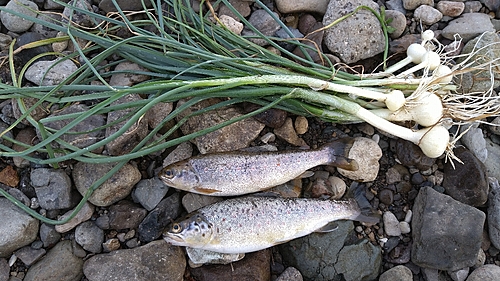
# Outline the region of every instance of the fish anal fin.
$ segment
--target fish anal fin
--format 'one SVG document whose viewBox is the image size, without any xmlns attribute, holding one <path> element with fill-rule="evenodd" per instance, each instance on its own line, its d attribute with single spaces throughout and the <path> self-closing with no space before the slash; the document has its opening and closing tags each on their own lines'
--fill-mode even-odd
<svg viewBox="0 0 500 281">
<path fill-rule="evenodd" d="M 353 159 L 348 158 L 350 150 L 352 147 L 355 139 L 348 137 L 342 138 L 329 143 L 320 148 L 324 151 L 329 154 L 329 162 L 325 164 L 353 171 L 358 169 L 358 163 Z"/>
<path fill-rule="evenodd" d="M 208 195 L 210 195 L 217 192 L 221 192 L 220 190 L 214 189 L 205 188 L 199 187 L 195 187 L 194 190 L 198 193 Z"/>
<path fill-rule="evenodd" d="M 322 233 L 326 233 L 331 232 L 337 229 L 338 228 L 338 224 L 334 221 L 335 222 L 331 222 L 320 228 L 316 230 L 315 231 L 315 232 Z"/>
<path fill-rule="evenodd" d="M 348 158 L 343 156 L 339 156 L 337 155 L 335 160 L 328 165 L 330 165 L 347 170 L 351 171 L 355 171 L 359 169 L 358 162 L 357 164 L 356 160 Z"/>
</svg>

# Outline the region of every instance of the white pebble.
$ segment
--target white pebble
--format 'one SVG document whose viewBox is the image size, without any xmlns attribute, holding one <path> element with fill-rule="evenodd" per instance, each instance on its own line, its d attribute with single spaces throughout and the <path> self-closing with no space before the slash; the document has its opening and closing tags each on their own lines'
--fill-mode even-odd
<svg viewBox="0 0 500 281">
<path fill-rule="evenodd" d="M 334 176 L 330 176 L 328 179 L 328 180 L 331 185 L 333 194 L 331 199 L 337 200 L 341 198 L 342 198 L 345 193 L 346 189 L 346 184 L 341 178 Z"/>
<path fill-rule="evenodd" d="M 403 221 L 399 223 L 399 227 L 402 234 L 407 234 L 411 232 L 411 229 L 409 223 L 405 221 Z"/>
<path fill-rule="evenodd" d="M 9 267 L 12 267 L 17 260 L 17 256 L 14 254 L 13 253 L 9 260 L 8 265 L 9 263 Z"/>
<path fill-rule="evenodd" d="M 269 132 L 267 133 L 263 136 L 262 136 L 260 140 L 262 141 L 262 142 L 267 144 L 267 143 L 275 141 L 276 137 L 272 132 Z"/>
<path fill-rule="evenodd" d="M 378 144 L 380 140 L 380 135 L 378 134 L 374 134 L 371 139 L 377 143 Z"/>
<path fill-rule="evenodd" d="M 392 236 L 399 236 L 401 235 L 401 231 L 399 222 L 395 215 L 392 212 L 388 211 L 383 214 L 383 216 L 384 228 L 387 235 Z"/>
<path fill-rule="evenodd" d="M 405 216 L 404 221 L 408 223 L 410 223 L 412 218 L 412 210 L 408 210 Z"/>
</svg>

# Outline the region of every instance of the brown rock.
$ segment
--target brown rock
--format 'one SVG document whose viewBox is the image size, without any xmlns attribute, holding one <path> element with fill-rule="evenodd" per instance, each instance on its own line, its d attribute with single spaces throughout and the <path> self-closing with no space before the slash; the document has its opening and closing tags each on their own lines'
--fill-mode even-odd
<svg viewBox="0 0 500 281">
<path fill-rule="evenodd" d="M 15 187 L 18 185 L 19 181 L 19 177 L 17 173 L 12 166 L 7 166 L 2 170 L 0 172 L 0 183 L 13 187 Z"/>
</svg>

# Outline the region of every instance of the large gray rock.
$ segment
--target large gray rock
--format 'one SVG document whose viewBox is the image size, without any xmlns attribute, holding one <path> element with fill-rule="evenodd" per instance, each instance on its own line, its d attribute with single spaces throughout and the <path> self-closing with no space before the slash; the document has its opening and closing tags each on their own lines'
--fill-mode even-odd
<svg viewBox="0 0 500 281">
<path fill-rule="evenodd" d="M 61 62 L 59 58 L 51 61 L 38 61 L 32 64 L 26 71 L 25 75 L 26 79 L 32 82 L 37 85 L 47 86 L 56 85 L 60 84 L 62 82 L 75 72 L 79 68 L 72 61 L 68 59 Z"/>
<path fill-rule="evenodd" d="M 468 205 L 458 202 L 451 197 L 440 193 L 429 187 L 422 187 L 413 205 L 412 234 L 413 242 L 411 256 L 412 262 L 421 267 L 452 271 L 472 266 L 476 263 L 477 255 L 481 245 L 483 227 L 485 220 L 485 214 L 477 209 Z"/>
<path fill-rule="evenodd" d="M 1 21 L 4 26 L 10 31 L 19 33 L 27 31 L 33 24 L 33 22 L 5 11 L 1 11 L 0 16 Z M 5 8 L 21 14 L 27 16 L 36 17 L 38 9 L 38 6 L 34 2 L 26 0 L 10 0 L 5 7 Z"/>
<path fill-rule="evenodd" d="M 127 163 L 110 178 L 106 181 L 93 192 L 89 199 L 91 203 L 97 206 L 108 206 L 128 196 L 136 183 L 142 178 L 138 168 Z M 74 167 L 72 175 L 76 187 L 81 194 L 84 195 L 94 182 L 98 180 L 113 168 L 117 164 L 113 163 L 97 164 L 79 162 Z"/>
<path fill-rule="evenodd" d="M 338 273 L 342 274 L 342 275 L 346 281 L 355 281 L 359 280 L 362 281 L 375 280 L 379 274 L 382 262 L 382 256 L 380 247 L 374 245 L 365 239 L 361 243 L 353 245 L 345 246 L 339 253 L 338 259 L 334 267 Z"/>
<path fill-rule="evenodd" d="M 7 257 L 14 251 L 32 242 L 36 239 L 39 227 L 39 221 L 33 218 L 9 201 L 8 199 L 1 197 L 0 200 L 0 216 L 1 220 L 0 227 L 0 257 Z"/>
<path fill-rule="evenodd" d="M 490 185 L 491 189 L 489 194 L 488 209 L 488 221 L 489 237 L 491 242 L 495 248 L 500 249 L 500 186 L 497 178 L 490 178 Z"/>
<path fill-rule="evenodd" d="M 454 36 L 458 33 L 465 43 L 466 42 L 483 33 L 487 31 L 494 32 L 495 30 L 491 21 L 489 15 L 482 13 L 464 13 L 461 17 L 450 21 L 448 25 L 442 30 L 442 36 L 448 39 L 455 40 Z"/>
<path fill-rule="evenodd" d="M 173 246 L 168 244 L 163 240 L 158 240 L 137 248 L 131 249 L 119 250 L 106 254 L 99 254 L 92 257 L 85 262 L 83 272 L 89 281 L 99 281 L 103 280 L 114 281 L 128 280 L 143 281 L 182 281 L 186 265 L 185 257 L 181 247 Z"/>
<path fill-rule="evenodd" d="M 35 189 L 39 204 L 43 208 L 47 210 L 62 209 L 71 208 L 77 204 L 79 197 L 78 193 L 72 188 L 71 180 L 65 171 L 45 168 L 33 169 L 30 175 L 32 185 Z"/>
<path fill-rule="evenodd" d="M 384 51 L 385 41 L 380 24 L 377 18 L 369 11 L 362 9 L 352 16 L 336 24 L 330 28 L 326 29 L 324 41 L 329 50 L 338 56 L 344 63 L 353 63 L 366 58 L 370 58 Z M 343 0 L 337 1 L 330 1 L 326 12 L 323 19 L 323 25 L 326 26 L 341 17 L 351 12 L 359 6 L 364 5 L 372 8 L 377 11 L 379 7 L 376 3 L 370 0 L 355 0 L 353 1 Z"/>
<path fill-rule="evenodd" d="M 83 260 L 74 254 L 72 243 L 70 240 L 66 240 L 60 242 L 53 247 L 41 261 L 30 267 L 23 281 L 55 280 L 64 281 L 69 281 L 80 280 L 83 275 L 82 269 L 83 267 Z"/>
<path fill-rule="evenodd" d="M 150 242 L 154 240 L 159 238 L 165 229 L 174 219 L 178 218 L 180 211 L 180 197 L 179 193 L 174 193 L 160 202 L 155 209 L 152 210 L 144 219 L 140 224 L 137 230 L 139 240 L 143 242 Z"/>
</svg>

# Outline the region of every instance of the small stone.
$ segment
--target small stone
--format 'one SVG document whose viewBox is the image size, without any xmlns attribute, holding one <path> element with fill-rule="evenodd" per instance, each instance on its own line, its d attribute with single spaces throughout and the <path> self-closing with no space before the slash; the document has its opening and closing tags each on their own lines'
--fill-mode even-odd
<svg viewBox="0 0 500 281">
<path fill-rule="evenodd" d="M 291 118 L 288 117 L 283 125 L 279 128 L 274 129 L 274 132 L 276 136 L 284 140 L 293 145 L 301 147 L 302 146 L 307 146 L 307 144 L 303 139 L 299 137 L 293 126 L 293 122 Z"/>
<path fill-rule="evenodd" d="M 454 271 L 448 271 L 448 275 L 454 280 L 452 281 L 465 281 L 468 275 L 469 271 L 469 267 L 468 267 Z"/>
<path fill-rule="evenodd" d="M 399 227 L 401 231 L 401 234 L 407 234 L 411 232 L 411 228 L 409 223 L 405 221 L 403 221 L 399 223 Z"/>
<path fill-rule="evenodd" d="M 488 156 L 486 146 L 486 142 L 485 138 L 481 129 L 476 126 L 472 126 L 472 128 L 462 127 L 460 131 L 461 133 L 467 130 L 467 132 L 461 137 L 461 141 L 480 161 L 484 163 Z"/>
<path fill-rule="evenodd" d="M 157 206 L 157 207 L 150 212 L 149 213 L 140 224 L 137 230 L 139 241 L 147 243 L 159 238 L 162 234 L 165 229 L 174 219 L 178 218 L 180 211 L 180 199 L 179 193 L 175 193 L 170 196 L 162 200 Z"/>
<path fill-rule="evenodd" d="M 202 195 L 198 194 L 190 193 L 185 194 L 182 199 L 182 204 L 188 213 L 190 213 L 202 207 L 218 202 L 222 201 L 222 198 L 218 197 Z"/>
<path fill-rule="evenodd" d="M 86 250 L 92 253 L 100 253 L 102 250 L 102 244 L 104 241 L 104 231 L 97 226 L 94 222 L 90 221 L 86 221 L 76 227 L 75 234 L 75 241 L 80 245 Z"/>
<path fill-rule="evenodd" d="M 400 236 L 401 234 L 401 230 L 399 226 L 400 224 L 398 220 L 395 215 L 391 212 L 390 211 L 386 211 L 383 215 L 384 229 L 387 235 L 392 236 Z"/>
<path fill-rule="evenodd" d="M 37 61 L 28 67 L 25 73 L 26 79 L 35 84 L 41 86 L 48 86 L 57 85 L 61 83 L 71 75 L 78 69 L 74 62 L 68 59 L 61 62 L 59 58 L 55 60 L 47 61 Z"/>
<path fill-rule="evenodd" d="M 124 200 L 112 205 L 109 209 L 109 224 L 112 229 L 122 229 L 137 228 L 138 226 L 145 217 L 147 215 L 147 211 L 145 209 L 141 208 L 129 201 Z"/>
<path fill-rule="evenodd" d="M 418 20 L 422 21 L 423 24 L 427 25 L 431 25 L 439 21 L 443 16 L 443 14 L 438 10 L 430 6 L 426 5 L 420 5 L 414 12 L 414 18 Z"/>
<path fill-rule="evenodd" d="M 17 187 L 17 186 L 19 183 L 19 177 L 16 171 L 13 167 L 9 165 L 0 171 L 0 183 L 13 187 Z"/>
<path fill-rule="evenodd" d="M 403 265 L 398 265 L 386 271 L 379 276 L 379 281 L 412 281 L 413 279 L 413 275 L 411 270 L 407 267 Z"/>
<path fill-rule="evenodd" d="M 180 144 L 169 154 L 167 156 L 162 163 L 163 167 L 165 167 L 171 164 L 175 163 L 179 161 L 185 160 L 191 157 L 193 153 L 193 149 L 192 145 L 188 142 L 185 142 Z"/>
<path fill-rule="evenodd" d="M 443 15 L 443 16 L 456 17 L 457 17 L 462 14 L 465 8 L 465 6 L 464 2 L 448 1 L 443 0 L 445 1 L 441 1 L 437 2 L 436 7 Z"/>
<path fill-rule="evenodd" d="M 42 168 L 32 170 L 31 175 L 31 181 L 32 185 L 35 189 L 36 194 L 38 198 L 38 202 L 41 207 L 47 210 L 66 209 L 75 206 L 79 200 L 78 195 L 72 187 L 71 180 L 64 170 L 60 170 Z"/>
<path fill-rule="evenodd" d="M 61 237 L 60 233 L 59 233 L 55 230 L 55 226 L 44 223 L 42 223 L 40 227 L 40 238 L 43 243 L 43 246 L 46 248 L 52 247 L 54 245 L 58 242 L 60 241 Z"/>
<path fill-rule="evenodd" d="M 408 10 L 413 10 L 417 8 L 422 5 L 425 5 L 434 6 L 434 0 L 403 0 L 403 7 Z"/>
<path fill-rule="evenodd" d="M 496 281 L 498 280 L 498 276 L 500 276 L 500 266 L 492 264 L 486 264 L 476 269 L 471 273 L 467 279 L 467 281 Z"/>
<path fill-rule="evenodd" d="M 118 250 L 120 247 L 120 243 L 118 239 L 116 238 L 112 238 L 110 239 L 109 239 L 102 244 L 103 250 L 103 252 L 110 252 Z"/>
<path fill-rule="evenodd" d="M 421 150 L 418 146 L 406 140 L 398 139 L 396 142 L 396 156 L 402 165 L 407 166 L 414 166 L 420 170 L 423 171 L 430 169 L 435 162 L 435 159 L 427 157 Z"/>
<path fill-rule="evenodd" d="M 16 134 L 15 140 L 25 144 L 31 145 L 33 141 L 36 137 L 36 133 L 34 129 L 31 127 L 27 127 L 27 128 L 20 130 L 17 135 Z M 24 168 L 29 166 L 30 165 L 30 161 L 25 159 L 21 157 L 13 157 L 14 165 L 19 168 Z M 12 148 L 16 151 L 20 152 L 25 150 L 28 149 L 20 145 L 14 144 Z M 29 156 L 33 157 L 33 154 L 29 154 Z"/>
<path fill-rule="evenodd" d="M 279 196 L 286 198 L 299 198 L 302 192 L 302 181 L 300 178 L 296 178 L 286 183 L 279 185 L 268 190 L 263 192 L 269 192 L 279 194 Z"/>
<path fill-rule="evenodd" d="M 33 24 L 33 22 L 29 20 L 10 13 L 2 10 L 0 14 L 0 18 L 3 25 L 6 28 L 11 32 L 20 33 L 27 31 Z M 18 1 L 9 1 L 5 7 L 5 9 L 11 10 L 20 14 L 32 17 L 37 17 L 38 7 L 34 2 L 26 0 L 20 0 Z"/>
<path fill-rule="evenodd" d="M 80 210 L 76 215 L 76 216 L 71 219 L 66 223 L 58 225 L 55 226 L 55 230 L 60 233 L 64 233 L 69 231 L 75 227 L 79 224 L 90 219 L 94 211 L 94 207 L 91 203 L 86 202 Z M 63 220 L 68 217 L 70 216 L 73 211 L 74 210 L 71 210 L 67 212 L 58 220 Z"/>
<path fill-rule="evenodd" d="M 344 195 L 346 190 L 346 185 L 345 181 L 338 177 L 334 176 L 330 176 L 329 178 L 328 176 L 328 182 L 329 182 L 331 186 L 331 190 L 333 194 L 330 199 L 337 200 L 341 199 Z"/>
<path fill-rule="evenodd" d="M 10 273 L 10 268 L 9 264 L 6 259 L 2 258 L 0 258 L 0 280 L 3 281 L 8 281 L 6 280 L 12 281 L 9 279 Z M 21 279 L 20 281 L 22 281 Z"/>
<path fill-rule="evenodd" d="M 275 281 L 303 281 L 303 278 L 299 270 L 298 270 L 294 267 L 288 267 L 281 273 Z"/>
<path fill-rule="evenodd" d="M 29 246 L 26 246 L 16 251 L 15 254 L 25 265 L 29 267 L 30 266 L 39 260 L 45 255 L 46 251 L 45 249 L 35 249 Z"/>
<path fill-rule="evenodd" d="M 408 223 L 410 223 L 411 222 L 413 213 L 412 210 L 408 210 L 405 216 L 404 221 Z"/>
<path fill-rule="evenodd" d="M 481 8 L 483 7 L 480 1 L 466 1 L 465 4 L 464 13 L 476 13 L 480 12 Z"/>
<path fill-rule="evenodd" d="M 295 121 L 295 125 L 294 125 L 296 133 L 300 135 L 305 134 L 308 130 L 308 119 L 302 116 L 298 116 Z"/>
<path fill-rule="evenodd" d="M 386 183 L 388 184 L 392 184 L 400 182 L 403 180 L 402 176 L 398 168 L 394 167 L 392 167 L 388 169 L 386 173 Z"/>
<path fill-rule="evenodd" d="M 380 247 L 374 245 L 365 239 L 358 244 L 346 246 L 343 247 L 338 256 L 338 260 L 335 266 L 336 271 L 343 276 L 346 281 L 365 280 L 375 280 L 379 274 L 380 268 L 382 261 L 382 256 Z"/>
<path fill-rule="evenodd" d="M 360 131 L 368 136 L 373 136 L 375 132 L 375 131 L 374 127 L 367 123 L 362 123 L 358 125 L 358 128 Z"/>
<path fill-rule="evenodd" d="M 127 0 L 116 0 L 116 4 L 119 6 L 122 11 L 141 11 L 145 8 L 144 7 L 142 2 L 131 1 Z M 99 1 L 99 9 L 100 9 L 106 13 L 113 12 L 117 12 L 117 9 L 114 3 L 114 1 L 108 0 L 101 0 L 103 1 Z M 148 7 L 148 2 L 145 2 L 146 6 Z"/>
<path fill-rule="evenodd" d="M 384 189 L 381 190 L 378 195 L 380 202 L 384 203 L 387 206 L 391 205 L 393 203 L 394 199 L 394 193 L 392 190 L 384 188 Z"/>
<path fill-rule="evenodd" d="M 262 9 L 258 9 L 253 12 L 248 20 L 251 25 L 252 25 L 265 36 L 273 36 L 281 27 L 268 12 Z M 249 40 L 260 46 L 264 46 L 268 44 L 264 39 L 251 39 Z M 249 30 L 245 28 L 242 34 L 245 36 L 250 35 L 254 35 L 254 32 Z M 276 13 L 272 13 L 277 17 L 280 17 Z"/>
<path fill-rule="evenodd" d="M 273 128 L 277 128 L 281 127 L 284 123 L 288 115 L 286 111 L 276 108 L 272 108 L 257 114 L 252 117 L 252 118 L 258 121 L 268 127 Z M 260 105 L 245 103 L 244 106 L 244 112 L 249 113 L 256 110 L 260 108 Z"/>
<path fill-rule="evenodd" d="M 237 11 L 244 17 L 248 17 L 250 14 L 252 10 L 251 11 L 250 4 L 253 3 L 249 1 L 229 0 L 228 1 L 233 7 Z M 236 19 L 238 18 L 232 11 L 232 10 L 228 8 L 224 3 L 219 9 L 219 16 L 226 15 L 230 16 Z M 195 8 L 194 6 L 195 9 L 199 8 L 199 1 Z M 196 3 L 196 1 L 193 2 Z"/>
<path fill-rule="evenodd" d="M 485 264 L 486 260 L 486 255 L 483 249 L 479 249 L 478 255 L 476 263 L 473 267 L 473 269 L 478 268 Z"/>
<path fill-rule="evenodd" d="M 494 247 L 500 250 L 500 185 L 497 179 L 491 177 L 489 182 L 491 189 L 489 193 L 488 212 L 487 210 L 488 217 L 488 221 L 489 237 Z"/>
<path fill-rule="evenodd" d="M 245 253 L 239 254 L 227 254 L 214 252 L 206 250 L 193 248 L 187 246 L 185 249 L 190 261 L 190 265 L 192 262 L 192 267 L 196 267 L 200 266 L 204 264 L 227 264 L 241 260 L 245 257 Z"/>
<path fill-rule="evenodd" d="M 11 202 L 6 198 L 0 197 L 0 218 L 2 218 L 2 222 L 0 225 L 0 257 L 7 257 L 14 251 L 33 242 L 36 239 L 39 227 L 39 221 L 33 218 Z"/>
<path fill-rule="evenodd" d="M 392 21 L 388 25 L 395 29 L 393 32 L 389 34 L 391 38 L 396 39 L 394 38 L 399 38 L 403 33 L 407 25 L 406 22 L 406 16 L 402 12 L 394 10 L 387 10 L 386 9 L 385 14 L 386 19 L 392 19 Z"/>
<path fill-rule="evenodd" d="M 148 75 L 140 74 L 134 74 L 137 72 L 145 72 L 149 71 L 149 70 L 137 64 L 132 62 L 126 61 L 127 62 L 122 62 L 117 65 L 114 70 L 115 72 L 111 77 L 109 83 L 112 86 L 131 86 L 136 84 L 147 80 L 150 78 Z"/>
<path fill-rule="evenodd" d="M 309 12 L 313 13 L 324 14 L 327 8 L 329 1 L 327 0 L 304 0 L 294 1 L 280 0 L 276 0 L 276 4 L 277 8 L 281 13 L 286 14 L 290 14 L 302 12 Z"/>
<path fill-rule="evenodd" d="M 274 142 L 276 138 L 275 134 L 271 132 L 266 133 L 264 136 L 262 136 L 260 140 L 264 143 L 266 144 L 270 142 Z"/>
<path fill-rule="evenodd" d="M 153 177 L 155 178 L 141 180 L 138 182 L 132 194 L 134 201 L 139 203 L 148 211 L 154 209 L 167 193 L 170 188 L 164 184 L 158 177 Z"/>
<path fill-rule="evenodd" d="M 364 182 L 374 181 L 377 177 L 380 165 L 378 161 L 382 156 L 382 151 L 378 144 L 372 140 L 367 138 L 361 137 L 356 137 L 354 143 L 349 152 L 348 158 L 354 159 L 358 163 L 358 167 L 359 167 L 357 171 L 349 171 L 341 168 L 337 168 L 338 172 L 349 179 Z"/>
<path fill-rule="evenodd" d="M 244 26 L 243 24 L 236 20 L 232 17 L 227 15 L 221 15 L 219 18 L 221 24 L 222 24 L 232 32 L 238 35 L 240 35 L 243 30 Z"/>
<path fill-rule="evenodd" d="M 133 238 L 131 239 L 125 243 L 128 248 L 130 249 L 138 247 L 140 244 L 140 243 L 137 238 Z"/>
</svg>

